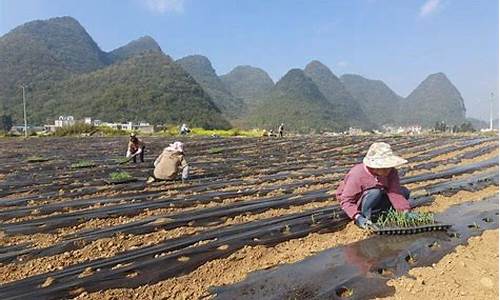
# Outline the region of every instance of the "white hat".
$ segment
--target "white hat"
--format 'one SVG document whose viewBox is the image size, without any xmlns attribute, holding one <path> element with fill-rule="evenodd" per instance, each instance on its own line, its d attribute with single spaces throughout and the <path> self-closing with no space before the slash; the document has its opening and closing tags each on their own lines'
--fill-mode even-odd
<svg viewBox="0 0 500 300">
<path fill-rule="evenodd" d="M 178 141 L 175 142 L 171 144 L 163 150 L 166 151 L 179 152 L 183 152 L 183 143 Z"/>
<path fill-rule="evenodd" d="M 376 142 L 371 145 L 366 155 L 363 160 L 363 162 L 367 167 L 376 169 L 379 168 L 390 168 L 399 166 L 407 163 L 407 160 L 393 154 L 391 147 L 389 144 L 382 142 Z"/>
</svg>

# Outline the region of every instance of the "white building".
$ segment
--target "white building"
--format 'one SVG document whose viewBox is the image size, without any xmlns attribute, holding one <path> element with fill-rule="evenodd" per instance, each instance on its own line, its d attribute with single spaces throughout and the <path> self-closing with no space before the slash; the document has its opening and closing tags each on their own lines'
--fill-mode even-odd
<svg viewBox="0 0 500 300">
<path fill-rule="evenodd" d="M 122 123 L 117 123 L 103 122 L 100 120 L 94 119 L 91 117 L 85 117 L 82 123 L 95 126 L 106 126 L 118 130 L 134 131 L 138 131 L 144 133 L 154 133 L 154 126 L 147 122 L 141 121 L 137 123 L 130 122 Z M 45 125 L 44 127 L 46 131 L 55 132 L 57 128 L 74 125 L 76 122 L 73 116 L 61 116 L 54 121 L 54 125 Z"/>
<path fill-rule="evenodd" d="M 97 119 L 93 119 L 90 117 L 85 117 L 84 119 L 84 123 L 87 124 L 95 126 L 99 126 L 102 125 L 102 121 Z"/>
<path fill-rule="evenodd" d="M 381 126 L 385 133 L 394 134 L 408 134 L 413 135 L 422 133 L 422 128 L 420 125 L 416 125 L 406 126 L 405 127 L 401 126 L 395 127 L 396 126 L 385 125 Z"/>
<path fill-rule="evenodd" d="M 61 128 L 63 127 L 75 125 L 76 122 L 73 116 L 59 116 L 59 118 L 54 121 L 54 125 L 44 125 L 44 128 L 46 131 L 55 132 L 57 128 Z"/>
<path fill-rule="evenodd" d="M 56 121 L 55 119 L 54 126 L 56 127 L 60 127 L 71 126 L 75 124 L 75 121 L 73 116 L 60 116 Z"/>
<path fill-rule="evenodd" d="M 117 130 L 136 131 L 138 131 L 144 133 L 153 133 L 154 131 L 154 126 L 149 124 L 149 123 L 141 121 L 141 122 L 134 124 L 133 122 L 121 123 L 111 123 L 105 122 L 101 123 L 102 126 L 106 126 Z"/>
</svg>

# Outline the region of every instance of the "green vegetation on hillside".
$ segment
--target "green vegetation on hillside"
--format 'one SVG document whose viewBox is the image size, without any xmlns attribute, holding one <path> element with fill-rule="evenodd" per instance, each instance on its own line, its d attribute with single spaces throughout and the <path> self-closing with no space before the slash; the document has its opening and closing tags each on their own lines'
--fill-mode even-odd
<svg viewBox="0 0 500 300">
<path fill-rule="evenodd" d="M 152 52 L 139 55 L 120 63 L 89 73 L 73 77 L 67 80 L 59 82 L 44 90 L 33 91 L 33 98 L 38 100 L 30 105 L 30 114 L 32 122 L 43 122 L 44 118 L 49 117 L 54 118 L 60 115 L 70 114 L 79 119 L 88 116 L 103 120 L 126 121 L 147 121 L 154 124 L 173 123 L 180 123 L 185 122 L 202 128 L 229 128 L 230 126 L 210 99 L 196 82 L 179 66 L 171 62 L 170 58 L 160 53 Z"/>
<path fill-rule="evenodd" d="M 115 63 L 116 62 L 125 60 L 137 55 L 147 52 L 156 52 L 161 53 L 161 49 L 154 39 L 148 36 L 144 36 L 127 44 L 127 45 L 120 47 L 108 53 L 108 58 L 111 62 Z"/>
<path fill-rule="evenodd" d="M 272 90 L 274 83 L 268 74 L 262 69 L 249 66 L 237 66 L 229 73 L 220 77 L 225 86 L 230 93 L 236 97 L 243 99 L 248 106 L 254 105 L 259 99 L 268 94 Z"/>
<path fill-rule="evenodd" d="M 107 121 L 148 121 L 154 124 L 187 122 L 195 126 L 206 128 L 230 128 L 229 124 L 209 97 L 192 77 L 168 57 L 163 54 L 154 40 L 149 37 L 143 37 L 109 53 L 102 52 L 85 30 L 74 18 L 64 17 L 30 22 L 16 28 L 0 38 L 0 113 L 11 117 L 15 123 L 22 121 L 22 97 L 20 84 L 27 85 L 26 96 L 29 124 L 52 123 L 59 115 L 68 114 L 80 119 L 87 116 Z"/>
<path fill-rule="evenodd" d="M 0 104 L 8 114 L 12 114 L 14 121 L 22 120 L 22 104 L 21 85 L 27 85 L 32 90 L 42 90 L 52 86 L 54 81 L 66 78 L 72 74 L 79 74 L 92 71 L 102 67 L 106 64 L 106 55 L 98 47 L 82 26 L 75 19 L 68 17 L 63 17 L 42 21 L 35 21 L 27 23 L 16 28 L 0 38 Z M 32 96 L 27 98 L 28 102 L 32 100 Z"/>
<path fill-rule="evenodd" d="M 403 98 L 399 96 L 388 87 L 383 81 L 367 79 L 361 76 L 352 74 L 348 74 L 340 77 L 341 81 L 348 91 L 359 104 L 367 117 L 371 122 L 379 126 L 388 124 L 393 125 L 399 124 L 400 118 L 400 103 Z"/>
<path fill-rule="evenodd" d="M 374 129 L 373 123 L 369 122 L 367 117 L 360 105 L 351 95 L 346 89 L 338 78 L 334 75 L 330 69 L 318 61 L 313 61 L 308 64 L 304 70 L 305 74 L 310 77 L 325 97 L 333 106 L 335 114 L 330 117 L 340 123 L 344 124 L 348 126 Z"/>
<path fill-rule="evenodd" d="M 60 17 L 46 20 L 29 22 L 12 30 L 0 38 L 0 131 L 4 132 L 14 124 L 23 123 L 23 110 L 21 85 L 25 86 L 29 126 L 51 123 L 61 114 L 74 115 L 77 119 L 91 117 L 105 121 L 146 121 L 157 125 L 187 123 L 191 126 L 207 129 L 226 129 L 230 127 L 229 118 L 234 126 L 275 128 L 283 121 L 288 130 L 304 132 L 334 130 L 342 130 L 349 127 L 374 128 L 378 125 L 421 125 L 431 128 L 436 121 L 458 126 L 465 122 L 465 107 L 460 93 L 443 73 L 431 74 L 405 100 L 396 94 L 381 80 L 370 80 L 357 75 L 343 75 L 340 81 L 325 65 L 313 60 L 304 70 L 310 80 L 288 79 L 275 86 L 264 70 L 247 66 L 239 66 L 226 75 L 218 77 L 209 60 L 201 55 L 187 56 L 174 63 L 150 36 L 145 36 L 107 53 L 101 50 L 78 21 L 70 17 Z M 58 132 L 63 136 L 77 132 Z"/>
<path fill-rule="evenodd" d="M 459 125 L 465 121 L 465 108 L 463 99 L 456 88 L 443 73 L 437 73 L 429 76 L 403 101 L 401 114 L 404 119 L 400 121 L 404 124 L 419 123 L 427 127 L 431 127 L 438 121 L 443 121 L 448 124 L 453 125 Z"/>
<path fill-rule="evenodd" d="M 240 117 L 246 110 L 246 106 L 242 99 L 234 97 L 226 88 L 219 77 L 217 75 L 210 62 L 206 57 L 199 55 L 190 55 L 175 61 L 194 78 L 208 94 L 217 107 L 221 110 L 222 113 L 230 119 L 234 119 Z"/>
<path fill-rule="evenodd" d="M 269 95 L 263 98 L 252 112 L 248 118 L 247 124 L 250 126 L 268 129 L 277 129 L 280 123 L 284 123 L 286 130 L 296 131 L 303 133 L 346 130 L 346 124 L 334 119 L 335 113 L 335 109 L 331 103 L 325 98 L 311 79 L 305 75 L 303 71 L 299 69 L 292 69 L 277 83 Z"/>
</svg>

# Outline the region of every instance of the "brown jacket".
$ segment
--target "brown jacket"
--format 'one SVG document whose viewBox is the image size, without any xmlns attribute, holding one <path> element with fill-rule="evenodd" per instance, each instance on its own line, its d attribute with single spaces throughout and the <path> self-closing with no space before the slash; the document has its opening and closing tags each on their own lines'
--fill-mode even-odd
<svg viewBox="0 0 500 300">
<path fill-rule="evenodd" d="M 139 149 L 144 147 L 146 145 L 139 139 L 138 138 L 136 143 L 129 141 L 128 145 L 128 149 L 132 155 L 133 154 L 136 153 Z"/>
<path fill-rule="evenodd" d="M 183 153 L 167 151 L 163 151 L 161 155 L 157 158 L 154 164 L 155 166 L 154 173 L 154 177 L 158 179 L 169 180 L 175 178 L 179 172 L 181 170 L 188 166 L 188 165 L 184 157 Z"/>
</svg>

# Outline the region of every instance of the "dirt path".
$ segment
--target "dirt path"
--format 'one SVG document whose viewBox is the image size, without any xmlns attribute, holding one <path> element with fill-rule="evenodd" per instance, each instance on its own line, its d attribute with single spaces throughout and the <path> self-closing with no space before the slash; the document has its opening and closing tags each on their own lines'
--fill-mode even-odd
<svg viewBox="0 0 500 300">
<path fill-rule="evenodd" d="M 389 281 L 389 285 L 393 286 L 397 289 L 394 296 L 383 298 L 384 300 L 397 299 L 438 299 L 442 300 L 469 299 L 479 299 L 483 300 L 492 299 L 498 299 L 499 295 L 498 275 L 499 251 L 498 243 L 499 235 L 499 229 L 486 231 L 480 236 L 471 238 L 468 245 L 464 246 L 459 246 L 456 251 L 447 255 L 439 262 L 431 267 L 417 268 L 410 271 L 410 275 L 416 278 L 404 277 Z"/>
</svg>

